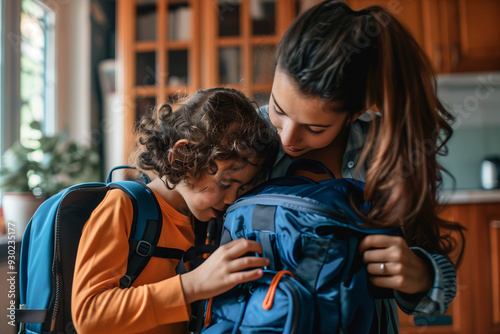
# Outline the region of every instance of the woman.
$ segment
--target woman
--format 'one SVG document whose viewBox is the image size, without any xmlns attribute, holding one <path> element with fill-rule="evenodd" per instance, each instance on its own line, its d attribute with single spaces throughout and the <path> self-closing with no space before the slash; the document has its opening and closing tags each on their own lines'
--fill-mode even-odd
<svg viewBox="0 0 500 334">
<path fill-rule="evenodd" d="M 441 235 L 439 230 L 456 231 L 463 237 L 462 226 L 438 218 L 439 207 L 437 191 L 442 181 L 442 167 L 437 160 L 453 131 L 448 123 L 452 118 L 437 99 L 433 70 L 427 58 L 412 36 L 390 13 L 377 6 L 369 7 L 360 11 L 353 11 L 344 2 L 326 1 L 313 7 L 298 17 L 287 30 L 278 46 L 275 61 L 275 74 L 269 106 L 260 110 L 277 129 L 280 137 L 282 149 L 275 163 L 272 176 L 283 175 L 291 161 L 296 158 L 308 158 L 322 162 L 338 177 L 353 177 L 366 182 L 365 199 L 373 202 L 373 208 L 366 218 L 368 224 L 383 226 L 402 226 L 404 238 L 378 235 L 367 237 L 361 242 L 360 248 L 372 282 L 376 286 L 393 289 L 395 299 L 404 313 L 443 314 L 456 294 L 456 274 L 449 255 L 456 245 L 456 240 L 449 234 Z M 377 300 L 378 315 L 372 324 L 372 332 L 398 332 L 397 312 L 393 300 Z"/>
</svg>

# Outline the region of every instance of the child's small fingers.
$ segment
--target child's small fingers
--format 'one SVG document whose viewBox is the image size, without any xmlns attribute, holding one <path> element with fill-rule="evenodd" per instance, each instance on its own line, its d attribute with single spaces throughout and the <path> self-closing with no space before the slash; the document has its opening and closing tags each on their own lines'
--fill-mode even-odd
<svg viewBox="0 0 500 334">
<path fill-rule="evenodd" d="M 235 285 L 238 284 L 254 280 L 259 278 L 263 276 L 263 270 L 259 268 L 255 269 L 246 271 L 242 271 L 235 273 L 231 274 L 232 276 L 232 280 Z"/>
<path fill-rule="evenodd" d="M 232 272 L 236 272 L 243 271 L 254 268 L 259 268 L 264 267 L 269 265 L 269 259 L 260 257 L 248 256 L 243 256 L 232 261 L 230 271 Z"/>
<path fill-rule="evenodd" d="M 226 248 L 229 254 L 230 254 L 234 257 L 240 257 L 250 252 L 262 253 L 262 247 L 258 242 L 242 238 L 231 241 L 231 242 L 222 246 Z"/>
</svg>

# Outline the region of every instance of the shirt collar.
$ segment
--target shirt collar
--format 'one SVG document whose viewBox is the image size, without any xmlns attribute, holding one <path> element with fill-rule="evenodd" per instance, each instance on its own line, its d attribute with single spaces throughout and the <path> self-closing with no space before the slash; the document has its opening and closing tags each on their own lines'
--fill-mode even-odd
<svg viewBox="0 0 500 334">
<path fill-rule="evenodd" d="M 366 130 L 372 120 L 381 115 L 372 111 L 368 110 L 351 123 L 348 136 L 348 140 L 346 148 L 345 153 L 348 153 L 352 151 L 362 149 L 366 140 Z"/>
</svg>

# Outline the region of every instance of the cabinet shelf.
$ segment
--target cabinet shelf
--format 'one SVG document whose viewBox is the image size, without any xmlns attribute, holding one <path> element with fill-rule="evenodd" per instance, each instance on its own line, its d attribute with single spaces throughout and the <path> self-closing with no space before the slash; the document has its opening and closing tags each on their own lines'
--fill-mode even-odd
<svg viewBox="0 0 500 334">
<path fill-rule="evenodd" d="M 150 51 L 155 51 L 163 49 L 166 50 L 176 50 L 189 49 L 191 45 L 190 42 L 184 41 L 166 41 L 162 43 L 157 42 L 153 41 L 146 42 L 137 42 L 135 45 L 135 51 L 139 52 Z"/>
<path fill-rule="evenodd" d="M 254 45 L 278 45 L 280 38 L 276 36 L 254 36 L 247 39 L 244 39 L 240 37 L 225 37 L 218 39 L 217 44 L 219 46 L 224 46 L 243 45 L 247 44 Z"/>
</svg>

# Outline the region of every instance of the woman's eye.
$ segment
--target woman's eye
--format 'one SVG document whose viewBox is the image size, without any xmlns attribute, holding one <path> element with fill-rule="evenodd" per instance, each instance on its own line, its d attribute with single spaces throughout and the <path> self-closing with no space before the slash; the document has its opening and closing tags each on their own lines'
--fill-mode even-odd
<svg viewBox="0 0 500 334">
<path fill-rule="evenodd" d="M 279 115 L 284 115 L 286 114 L 281 111 L 275 106 L 273 106 L 274 112 Z"/>
<path fill-rule="evenodd" d="M 320 134 L 324 132 L 326 130 L 324 129 L 320 129 L 316 130 L 309 127 L 307 127 L 307 130 L 312 133 L 315 134 Z"/>
</svg>

